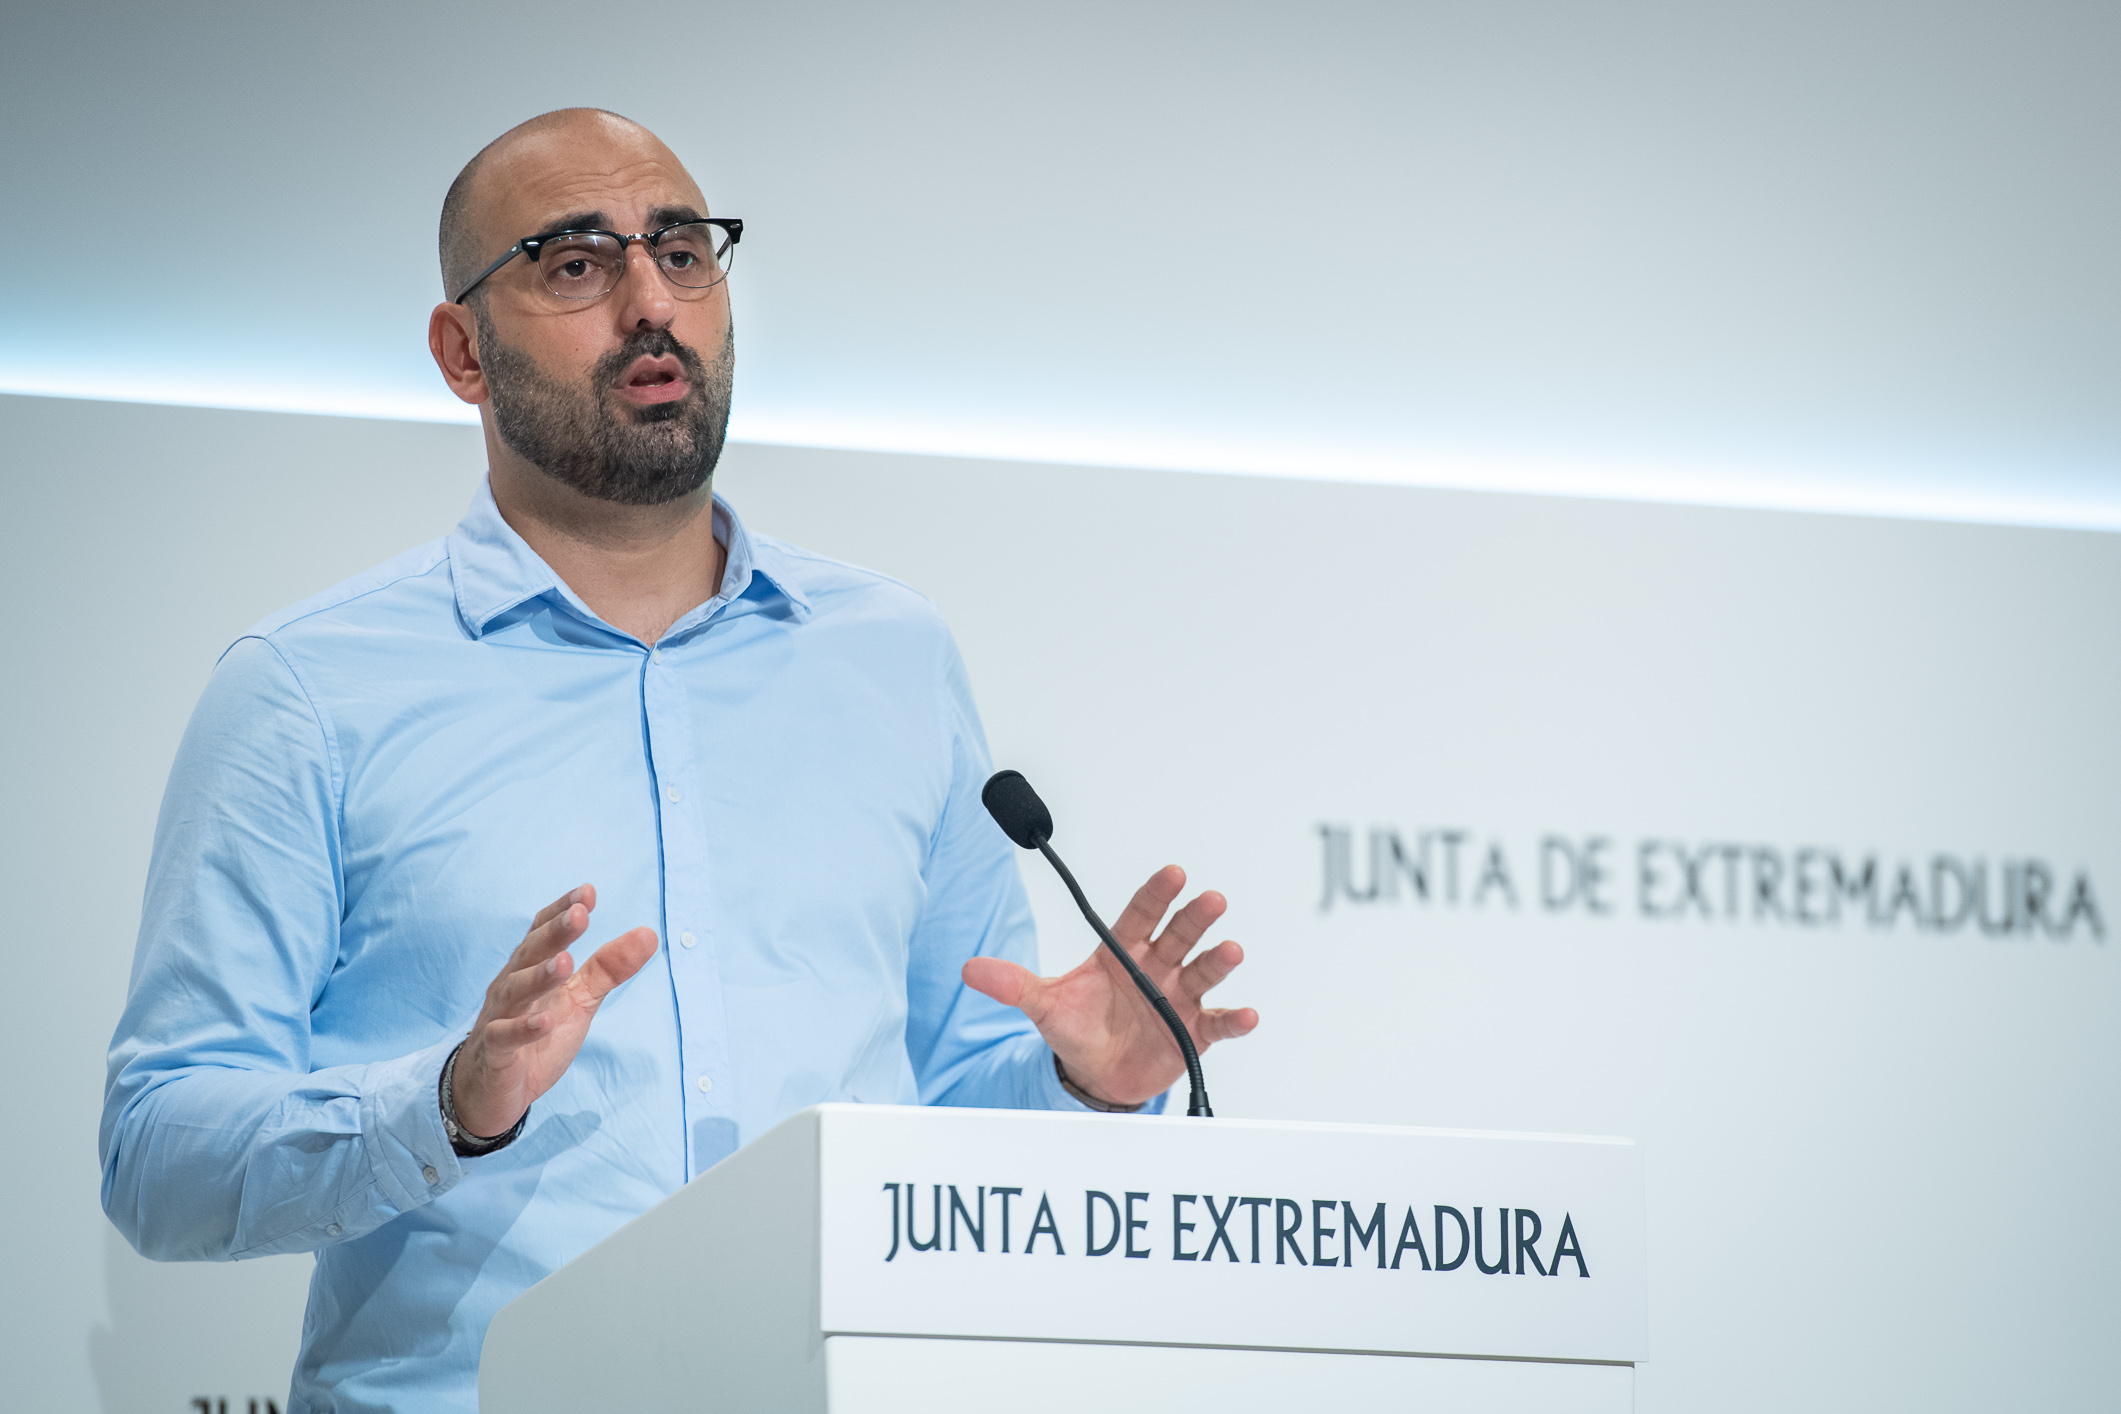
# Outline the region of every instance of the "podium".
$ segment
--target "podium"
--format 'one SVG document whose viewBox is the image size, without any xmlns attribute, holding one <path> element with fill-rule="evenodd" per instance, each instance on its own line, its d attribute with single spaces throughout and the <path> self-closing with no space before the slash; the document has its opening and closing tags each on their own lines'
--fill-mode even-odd
<svg viewBox="0 0 2121 1414">
<path fill-rule="evenodd" d="M 829 1104 L 795 1114 L 507 1305 L 490 1325 L 478 1384 L 482 1414 L 579 1414 L 579 1410 L 803 1411 L 809 1414 L 1296 1408 L 1627 1414 L 1646 1337 L 1642 1175 L 1636 1146 L 1616 1139 L 1364 1126 Z"/>
</svg>

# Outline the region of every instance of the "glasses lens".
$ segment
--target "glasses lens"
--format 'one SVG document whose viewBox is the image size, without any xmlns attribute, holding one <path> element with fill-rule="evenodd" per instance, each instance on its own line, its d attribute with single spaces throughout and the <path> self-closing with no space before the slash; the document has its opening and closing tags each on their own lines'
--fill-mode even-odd
<svg viewBox="0 0 2121 1414">
<path fill-rule="evenodd" d="M 538 264 L 547 286 L 554 294 L 571 299 L 593 299 L 609 292 L 616 284 L 624 265 L 624 252 L 616 240 L 600 234 L 576 233 L 547 238 L 539 250 Z"/>
<path fill-rule="evenodd" d="M 657 260 L 666 277 L 675 284 L 690 288 L 708 288 L 720 282 L 727 273 L 726 259 L 730 243 L 726 231 L 705 222 L 693 222 L 671 227 L 662 232 L 656 244 Z"/>
</svg>

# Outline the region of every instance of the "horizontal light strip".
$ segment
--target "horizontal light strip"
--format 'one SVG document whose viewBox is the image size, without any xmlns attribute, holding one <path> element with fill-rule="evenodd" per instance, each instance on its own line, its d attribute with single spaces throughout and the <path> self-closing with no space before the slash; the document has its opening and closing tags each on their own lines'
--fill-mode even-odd
<svg viewBox="0 0 2121 1414">
<path fill-rule="evenodd" d="M 1770 469 L 1663 465 L 1613 459 L 1566 460 L 1228 443 L 1151 434 L 1058 433 L 957 423 L 880 422 L 805 415 L 739 415 L 732 417 L 731 440 L 765 445 L 982 459 L 1026 463 L 1268 476 L 1340 482 L 1716 507 L 2108 531 L 2121 530 L 2121 468 L 2112 494 L 2089 498 L 1980 485 L 1963 488 L 1834 468 L 1787 474 Z M 241 389 L 210 380 L 112 383 L 0 374 L 0 393 L 179 406 L 475 425 L 476 411 L 445 394 L 338 393 L 303 387 Z"/>
<path fill-rule="evenodd" d="M 1669 465 L 1607 458 L 1551 459 L 1488 456 L 1477 453 L 1304 448 L 1139 435 L 1124 436 L 936 426 L 839 423 L 825 418 L 753 418 L 732 423 L 732 438 L 758 444 L 989 459 L 1013 462 L 1267 476 L 1341 482 L 1727 508 L 2106 531 L 2121 530 L 2121 469 L 2116 470 L 2111 494 L 2095 497 L 2032 493 L 1990 485 L 1956 487 L 1832 467 L 1782 474 L 1772 469 Z"/>
<path fill-rule="evenodd" d="M 381 420 L 477 424 L 478 412 L 442 391 L 398 396 L 372 391 L 351 390 L 341 393 L 294 385 L 283 388 L 261 386 L 237 387 L 218 379 L 99 380 L 23 374 L 14 370 L 0 371 L 0 394 L 233 410 L 365 418 Z"/>
</svg>

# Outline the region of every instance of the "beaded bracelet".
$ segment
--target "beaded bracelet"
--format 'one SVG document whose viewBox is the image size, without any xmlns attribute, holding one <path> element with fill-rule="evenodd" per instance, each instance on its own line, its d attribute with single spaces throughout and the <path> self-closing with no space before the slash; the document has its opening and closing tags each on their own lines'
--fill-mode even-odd
<svg viewBox="0 0 2121 1414">
<path fill-rule="evenodd" d="M 459 1121 L 454 1110 L 452 1082 L 455 1064 L 464 1043 L 460 1042 L 459 1046 L 452 1051 L 442 1070 L 438 1084 L 438 1101 L 445 1128 L 455 1154 L 460 1157 L 475 1157 L 493 1152 L 511 1143 L 520 1136 L 527 1122 L 528 1110 L 506 1131 L 490 1138 L 473 1135 Z"/>
</svg>

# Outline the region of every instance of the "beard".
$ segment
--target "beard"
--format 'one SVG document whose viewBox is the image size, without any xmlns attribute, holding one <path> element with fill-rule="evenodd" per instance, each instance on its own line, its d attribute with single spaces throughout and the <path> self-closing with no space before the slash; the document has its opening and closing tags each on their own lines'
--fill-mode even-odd
<svg viewBox="0 0 2121 1414">
<path fill-rule="evenodd" d="M 526 351 L 501 341 L 480 301 L 474 312 L 496 429 L 503 443 L 547 476 L 592 499 L 624 505 L 657 506 L 691 494 L 708 482 L 724 444 L 732 387 L 734 334 L 727 334 L 712 366 L 665 330 L 638 331 L 594 363 L 585 386 L 553 377 Z M 612 397 L 632 363 L 643 357 L 676 357 L 690 385 L 684 398 L 671 402 L 629 408 Z"/>
</svg>

